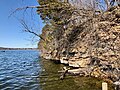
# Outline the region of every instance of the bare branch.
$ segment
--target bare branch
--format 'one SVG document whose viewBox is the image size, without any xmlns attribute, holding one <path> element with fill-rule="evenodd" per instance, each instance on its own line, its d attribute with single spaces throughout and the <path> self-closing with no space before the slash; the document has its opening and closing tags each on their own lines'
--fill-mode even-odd
<svg viewBox="0 0 120 90">
<path fill-rule="evenodd" d="M 24 20 L 20 20 L 20 22 L 24 28 L 24 31 L 27 32 L 28 32 L 44 40 L 40 35 L 33 31 L 32 32 L 32 28 L 29 28 L 29 27 Z"/>
<path fill-rule="evenodd" d="M 32 27 L 30 28 L 26 23 L 24 20 L 19 20 L 21 24 L 24 28 L 24 31 L 27 32 L 28 32 L 44 40 L 40 35 L 35 32 L 34 32 Z M 8 17 L 9 18 L 15 13 L 18 11 L 24 10 L 26 13 L 26 10 L 30 8 L 31 9 L 35 8 L 39 8 L 41 6 L 26 6 L 24 7 L 18 8 L 11 13 Z"/>
<path fill-rule="evenodd" d="M 26 10 L 29 8 L 33 8 L 31 9 L 36 8 L 40 7 L 38 6 L 25 6 L 27 7 L 18 8 L 11 13 L 8 17 L 8 18 L 12 16 L 12 15 L 18 11 L 23 10 L 27 11 Z"/>
</svg>

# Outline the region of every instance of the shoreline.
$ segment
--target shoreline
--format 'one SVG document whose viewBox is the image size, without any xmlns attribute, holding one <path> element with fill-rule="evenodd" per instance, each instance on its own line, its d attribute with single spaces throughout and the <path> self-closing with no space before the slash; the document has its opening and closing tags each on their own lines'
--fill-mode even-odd
<svg viewBox="0 0 120 90">
<path fill-rule="evenodd" d="M 0 50 L 39 50 L 36 48 L 0 48 Z"/>
<path fill-rule="evenodd" d="M 99 66 L 91 66 L 83 68 L 84 67 L 78 67 L 80 68 L 76 67 L 78 68 L 71 66 L 69 66 L 69 64 L 63 63 L 65 62 L 61 63 L 61 60 L 56 59 L 58 60 L 52 58 L 50 59 L 49 57 L 49 59 L 45 57 L 42 57 L 43 59 L 50 60 L 50 61 L 56 63 L 54 64 L 63 64 L 65 67 L 64 67 L 63 68 L 63 69 L 62 71 L 57 71 L 62 73 L 65 74 L 63 73 L 67 70 L 67 74 L 66 72 L 67 75 L 75 76 L 86 77 L 90 77 L 103 80 L 104 81 L 111 84 L 116 85 L 114 86 L 120 86 L 119 84 L 117 85 L 116 82 L 119 82 L 120 84 L 120 82 L 119 80 L 116 80 L 120 78 L 113 75 L 115 74 L 110 72 L 112 71 L 106 72 L 108 71 L 105 72 L 104 70 L 103 72 L 101 71 Z M 65 71 L 64 68 L 66 68 L 66 69 L 66 70 Z M 68 66 L 68 68 L 67 68 L 66 67 Z"/>
</svg>

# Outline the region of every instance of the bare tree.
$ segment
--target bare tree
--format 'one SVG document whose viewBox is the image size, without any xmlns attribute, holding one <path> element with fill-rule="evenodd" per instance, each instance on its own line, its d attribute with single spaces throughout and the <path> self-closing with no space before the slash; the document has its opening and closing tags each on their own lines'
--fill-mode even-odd
<svg viewBox="0 0 120 90">
<path fill-rule="evenodd" d="M 43 40 L 44 40 L 40 35 L 39 33 L 35 32 L 35 30 L 33 30 L 33 27 L 28 26 L 24 19 L 19 19 L 20 24 L 22 25 L 24 29 L 23 30 L 23 31 L 33 34 L 33 35 L 38 37 Z M 27 9 L 39 8 L 39 6 L 24 6 L 26 7 L 21 7 L 14 10 L 8 17 L 9 18 L 14 14 L 19 11 L 24 10 L 25 13 Z"/>
</svg>

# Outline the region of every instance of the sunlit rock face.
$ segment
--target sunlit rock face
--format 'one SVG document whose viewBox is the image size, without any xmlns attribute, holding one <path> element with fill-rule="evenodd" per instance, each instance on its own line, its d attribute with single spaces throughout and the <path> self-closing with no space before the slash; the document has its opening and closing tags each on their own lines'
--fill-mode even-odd
<svg viewBox="0 0 120 90">
<path fill-rule="evenodd" d="M 44 28 L 41 36 L 45 39 L 39 42 L 39 47 L 41 51 L 41 56 L 47 59 L 58 60 L 60 60 L 61 63 L 66 64 L 72 67 L 81 68 L 86 68 L 86 72 L 88 68 L 91 69 L 89 75 L 96 77 L 107 78 L 108 78 L 113 81 L 119 80 L 120 76 L 120 30 L 120 7 L 116 6 L 117 7 L 114 7 L 105 12 L 101 15 L 95 16 L 97 17 L 92 18 L 92 20 L 85 17 L 82 17 L 82 20 L 80 16 L 74 16 L 70 18 L 72 18 L 76 21 L 75 22 L 71 22 L 67 25 L 62 28 L 61 27 L 61 31 L 55 30 L 53 29 L 55 28 L 49 29 Z"/>
</svg>

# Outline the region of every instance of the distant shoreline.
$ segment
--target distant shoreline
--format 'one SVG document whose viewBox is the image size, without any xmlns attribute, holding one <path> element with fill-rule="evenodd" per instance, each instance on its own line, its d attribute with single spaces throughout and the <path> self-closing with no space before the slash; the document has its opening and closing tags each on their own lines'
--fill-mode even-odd
<svg viewBox="0 0 120 90">
<path fill-rule="evenodd" d="M 0 50 L 39 50 L 36 48 L 6 48 L 0 47 Z"/>
</svg>

